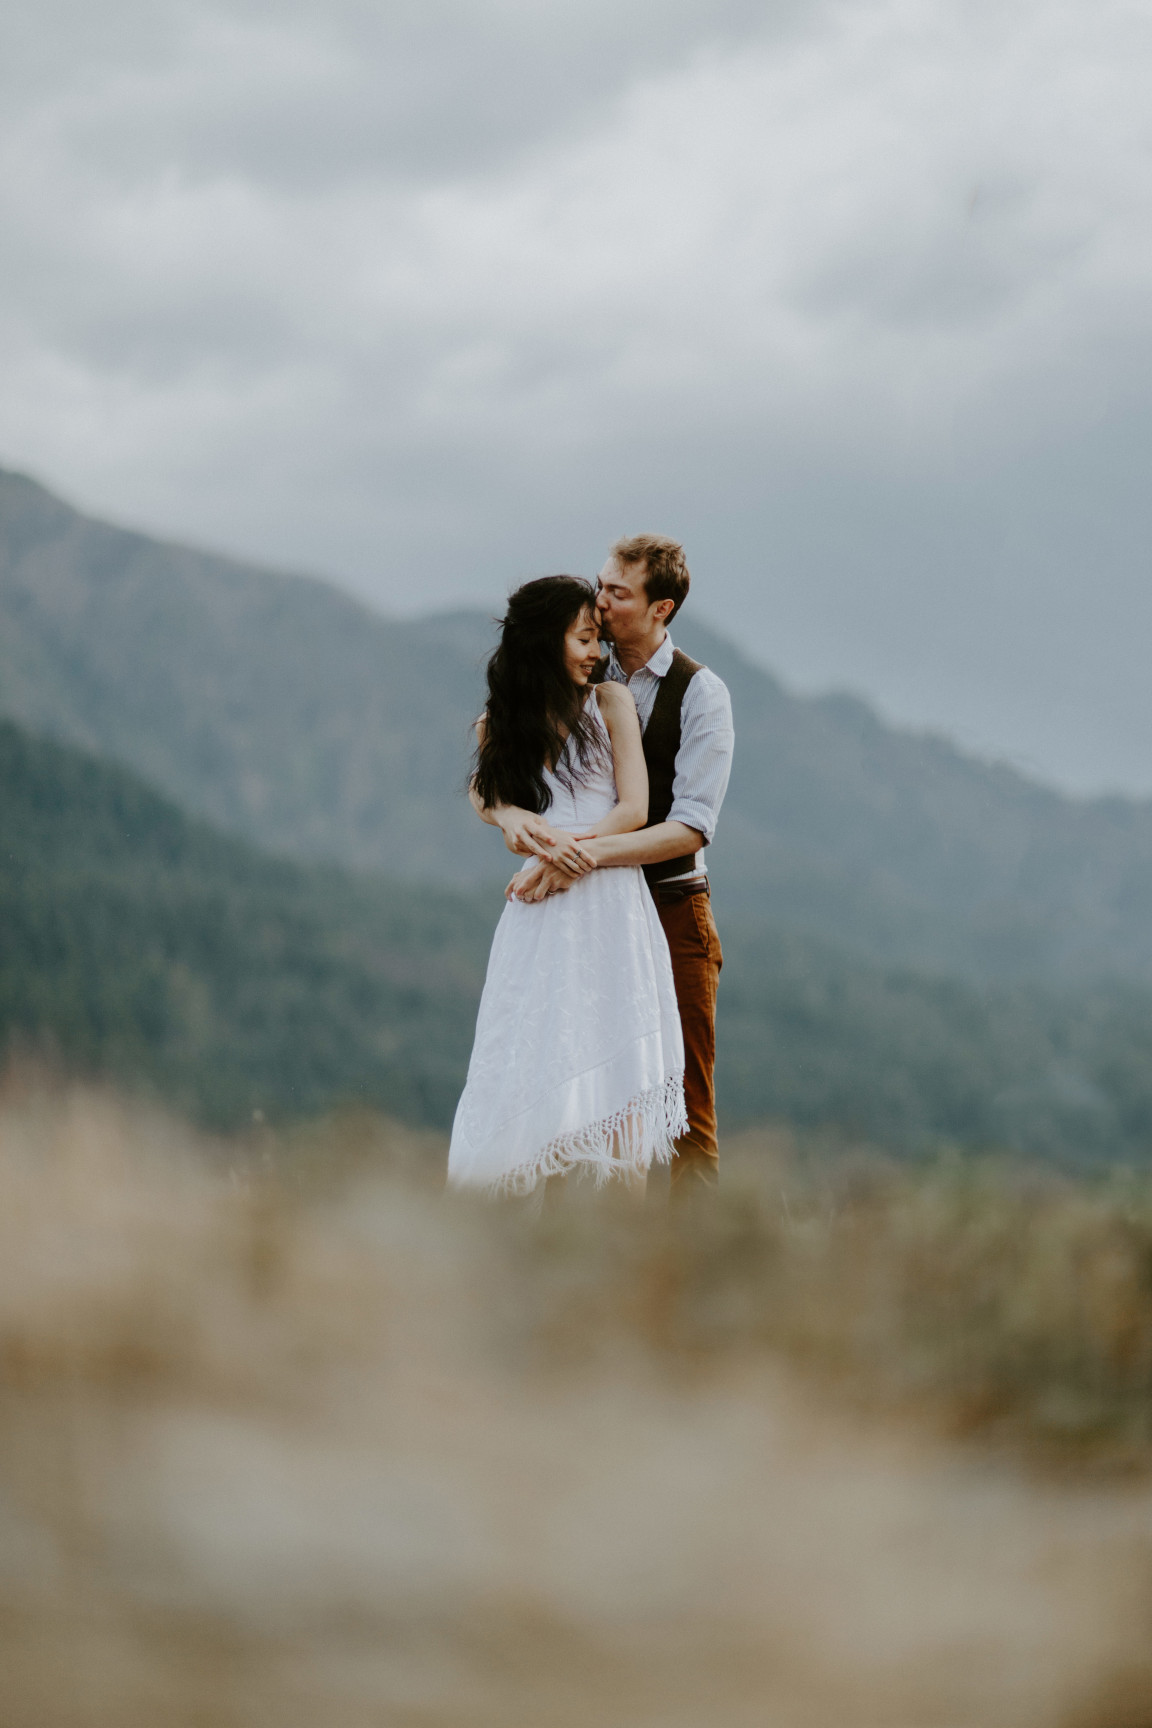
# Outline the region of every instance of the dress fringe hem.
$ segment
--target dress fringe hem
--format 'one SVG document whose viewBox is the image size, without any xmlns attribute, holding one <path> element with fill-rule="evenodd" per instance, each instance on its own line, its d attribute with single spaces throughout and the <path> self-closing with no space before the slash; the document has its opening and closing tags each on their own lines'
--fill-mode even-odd
<svg viewBox="0 0 1152 1728">
<path fill-rule="evenodd" d="M 593 1172 L 598 1188 L 614 1178 L 645 1174 L 653 1163 L 669 1163 L 674 1154 L 676 1139 L 687 1133 L 689 1125 L 685 1105 L 682 1071 L 631 1099 L 625 1106 L 597 1122 L 553 1138 L 527 1163 L 506 1173 L 484 1188 L 491 1197 L 523 1196 L 533 1191 L 541 1180 L 578 1169 Z"/>
</svg>

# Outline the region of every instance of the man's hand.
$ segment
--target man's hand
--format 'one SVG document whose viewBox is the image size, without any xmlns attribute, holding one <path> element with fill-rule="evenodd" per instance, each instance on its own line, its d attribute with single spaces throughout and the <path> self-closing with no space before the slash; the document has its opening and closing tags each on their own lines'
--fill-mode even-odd
<svg viewBox="0 0 1152 1728">
<path fill-rule="evenodd" d="M 524 903 L 537 903 L 555 893 L 567 891 L 577 878 L 549 861 L 526 877 L 518 873 L 508 885 L 505 891 L 505 898 L 509 900 L 514 898 Z"/>
</svg>

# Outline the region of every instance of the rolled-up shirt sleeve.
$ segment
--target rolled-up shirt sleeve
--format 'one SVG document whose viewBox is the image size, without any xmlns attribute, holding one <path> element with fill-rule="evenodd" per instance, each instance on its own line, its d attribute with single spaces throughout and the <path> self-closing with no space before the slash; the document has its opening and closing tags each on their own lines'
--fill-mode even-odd
<svg viewBox="0 0 1152 1728">
<path fill-rule="evenodd" d="M 666 820 L 680 822 L 702 834 L 706 844 L 712 842 L 729 779 L 734 745 L 734 733 L 729 693 L 722 680 L 707 668 L 701 668 L 687 685 L 681 709 L 681 743 L 676 757 L 672 806 Z"/>
</svg>

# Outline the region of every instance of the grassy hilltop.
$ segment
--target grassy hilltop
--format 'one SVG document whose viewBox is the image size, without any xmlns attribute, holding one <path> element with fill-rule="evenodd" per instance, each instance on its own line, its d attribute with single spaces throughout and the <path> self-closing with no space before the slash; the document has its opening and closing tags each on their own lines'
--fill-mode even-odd
<svg viewBox="0 0 1152 1728">
<path fill-rule="evenodd" d="M 637 1211 L 572 1208 L 533 1230 L 509 1210 L 444 1202 L 411 1137 L 364 1121 L 204 1144 L 183 1126 L 79 1091 L 52 1100 L 0 1091 L 0 1648 L 5 1728 L 318 1728 L 540 1728 L 848 1725 L 852 1728 L 1142 1728 L 1152 1716 L 1148 1631 L 1152 1200 L 1148 1182 L 1086 1186 L 956 1164 L 944 1171 L 797 1165 L 777 1139 L 735 1147 L 717 1209 L 676 1233 Z"/>
</svg>

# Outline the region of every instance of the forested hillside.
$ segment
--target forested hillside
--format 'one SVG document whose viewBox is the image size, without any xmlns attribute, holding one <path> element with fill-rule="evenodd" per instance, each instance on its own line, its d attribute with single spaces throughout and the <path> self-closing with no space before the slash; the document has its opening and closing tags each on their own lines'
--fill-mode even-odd
<svg viewBox="0 0 1152 1728">
<path fill-rule="evenodd" d="M 158 1096 L 211 1125 L 243 1124 L 256 1109 L 273 1119 L 300 1118 L 343 1104 L 370 1105 L 415 1123 L 447 1128 L 464 1076 L 491 930 L 503 904 L 498 893 L 465 894 L 275 860 L 190 818 L 125 771 L 0 722 L 0 1053 L 31 1049 L 57 1058 L 68 1072 L 102 1076 Z M 720 1006 L 718 1085 L 726 1125 L 779 1119 L 915 1154 L 947 1142 L 971 1148 L 1011 1147 L 1071 1164 L 1152 1157 L 1152 991 L 1122 984 L 1066 995 L 1036 987 L 982 987 L 865 962 L 832 941 L 730 918 Z"/>
<path fill-rule="evenodd" d="M 127 763 L 186 808 L 275 851 L 461 887 L 496 879 L 504 867 L 497 836 L 478 828 L 463 798 L 469 739 L 493 624 L 480 612 L 402 622 L 385 619 L 322 582 L 257 570 L 90 521 L 24 477 L 0 473 L 0 710 L 30 727 Z M 721 916 L 833 939 L 876 963 L 914 965 L 981 979 L 1091 980 L 1110 973 L 1152 982 L 1152 804 L 1116 799 L 1076 801 L 964 755 L 942 740 L 893 730 L 853 698 L 798 699 L 699 620 L 709 597 L 694 594 L 675 636 L 731 683 L 739 740 L 730 793 L 713 859 Z"/>
<path fill-rule="evenodd" d="M 383 882 L 363 883 L 344 872 L 277 862 L 190 819 L 126 772 L 0 723 L 0 1042 L 60 1059 L 68 1072 L 102 1076 L 157 1094 L 209 1124 L 236 1124 L 258 1110 L 277 1116 L 304 1116 L 345 1102 L 374 1106 L 412 1121 L 443 1124 L 450 1119 L 467 1057 L 488 943 L 489 912 L 466 897 Z"/>
<path fill-rule="evenodd" d="M 1145 1166 L 1152 1158 L 1152 989 L 1116 980 L 1072 987 L 1016 983 L 983 984 L 864 961 L 834 943 L 793 931 L 737 922 L 727 935 L 718 1020 L 717 1088 L 728 1122 L 782 1121 L 914 1155 L 948 1145 L 969 1150 L 1010 1150 L 1074 1169 L 1119 1161 Z"/>
</svg>

